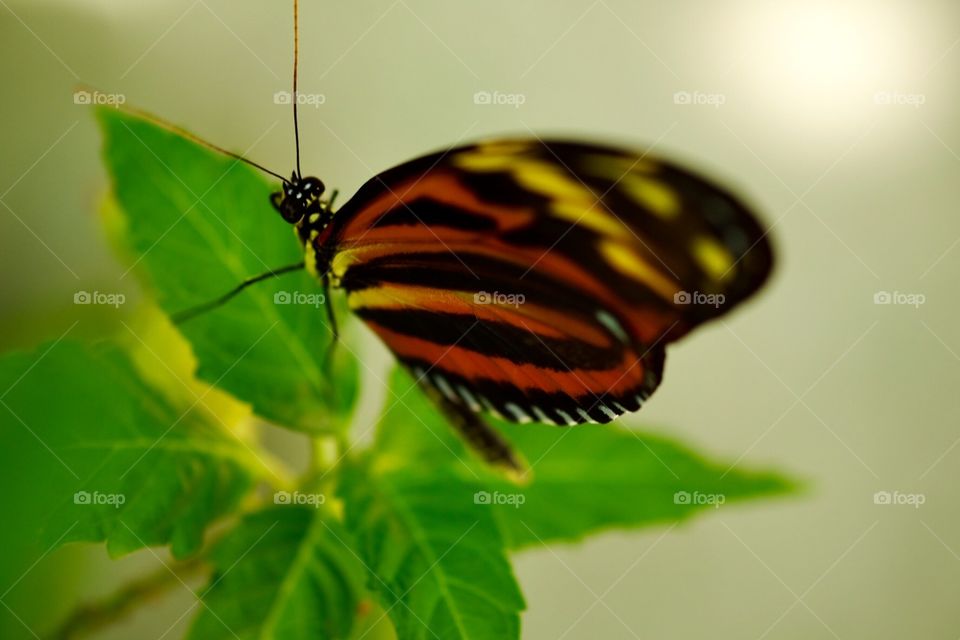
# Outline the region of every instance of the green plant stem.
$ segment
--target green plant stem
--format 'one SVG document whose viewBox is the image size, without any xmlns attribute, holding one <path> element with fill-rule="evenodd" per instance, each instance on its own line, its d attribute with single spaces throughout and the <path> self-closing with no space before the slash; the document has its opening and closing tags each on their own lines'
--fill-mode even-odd
<svg viewBox="0 0 960 640">
<path fill-rule="evenodd" d="M 314 471 L 320 471 L 324 473 L 328 473 L 334 469 L 338 462 L 343 452 L 343 447 L 344 443 L 339 435 L 325 435 L 314 440 L 313 463 L 313 467 Z"/>
<path fill-rule="evenodd" d="M 311 465 L 301 484 L 302 489 L 306 491 L 317 491 L 327 494 L 332 494 L 337 482 L 337 468 L 342 457 L 347 449 L 342 434 L 325 434 L 314 438 L 313 443 Z"/>
<path fill-rule="evenodd" d="M 74 640 L 91 634 L 116 622 L 147 601 L 158 597 L 170 588 L 179 585 L 191 578 L 200 575 L 209 569 L 203 558 L 199 556 L 193 559 L 170 566 L 165 565 L 152 574 L 128 584 L 112 595 L 98 602 L 85 604 L 76 609 L 56 630 L 48 635 L 49 640 Z"/>
</svg>

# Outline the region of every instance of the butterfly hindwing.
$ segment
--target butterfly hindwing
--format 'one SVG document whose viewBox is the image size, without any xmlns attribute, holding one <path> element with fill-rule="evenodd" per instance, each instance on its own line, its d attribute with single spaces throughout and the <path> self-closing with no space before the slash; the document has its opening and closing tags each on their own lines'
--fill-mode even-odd
<svg viewBox="0 0 960 640">
<path fill-rule="evenodd" d="M 483 268 L 503 268 L 499 262 L 480 260 L 463 248 L 461 258 L 491 291 L 477 290 L 477 280 L 464 273 L 464 267 L 444 253 L 395 255 L 386 265 L 373 259 L 348 271 L 341 281 L 354 312 L 374 330 L 418 379 L 440 391 L 445 397 L 479 411 L 489 411 L 519 423 L 532 420 L 570 425 L 586 421 L 607 422 L 623 412 L 637 409 L 659 381 L 661 353 L 655 348 L 641 354 L 615 330 L 601 323 L 587 310 L 601 307 L 581 294 L 585 306 L 564 308 L 577 293 L 559 282 L 537 294 L 510 293 L 511 274 L 488 272 Z"/>
<path fill-rule="evenodd" d="M 756 290 L 770 273 L 771 253 L 760 226 L 746 208 L 728 193 L 682 169 L 638 154 L 592 145 L 524 139 L 499 141 L 454 149 L 405 163 L 370 180 L 336 215 L 324 243 L 332 259 L 331 278 L 347 291 L 350 306 L 376 331 L 398 358 L 452 401 L 518 421 L 536 420 L 568 424 L 608 420 L 636 408 L 660 383 L 665 345 L 703 321 L 721 315 Z"/>
</svg>

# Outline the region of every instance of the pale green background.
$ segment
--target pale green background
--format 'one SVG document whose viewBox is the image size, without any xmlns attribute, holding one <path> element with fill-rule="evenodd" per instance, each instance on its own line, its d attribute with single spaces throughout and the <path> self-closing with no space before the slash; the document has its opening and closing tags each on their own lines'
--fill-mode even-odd
<svg viewBox="0 0 960 640">
<path fill-rule="evenodd" d="M 957 82 L 960 65 L 960 6 L 955 2 L 639 2 L 635 0 L 559 0 L 304 2 L 301 90 L 325 95 L 325 105 L 303 109 L 304 168 L 349 194 L 372 173 L 415 155 L 465 139 L 504 133 L 568 133 L 632 144 L 687 161 L 738 188 L 759 208 L 779 250 L 779 268 L 765 292 L 730 319 L 671 347 L 665 383 L 641 415 L 631 419 L 731 462 L 778 467 L 808 481 L 807 494 L 786 500 L 723 508 L 676 529 L 602 535 L 583 544 L 526 552 L 516 562 L 530 608 L 524 617 L 524 638 L 956 638 L 960 633 L 960 518 L 958 514 L 960 343 L 956 278 L 960 264 L 960 135 Z M 291 12 L 287 2 L 226 1 L 2 0 L 0 4 L 2 161 L 0 172 L 0 283 L 4 347 L 62 333 L 78 317 L 71 301 L 77 289 L 136 292 L 109 252 L 95 215 L 106 185 L 91 110 L 72 104 L 71 91 L 79 80 L 112 92 L 286 173 L 293 164 L 289 110 L 273 104 L 273 92 L 289 89 Z M 10 611 L 32 622 L 57 615 L 78 595 L 101 595 L 151 557 L 128 558 L 113 570 L 100 556 L 66 551 L 45 558 L 2 598 L 0 630 L 29 638 Z M 184 590 L 111 632 L 110 638 L 157 638 L 192 602 Z M 874 505 L 873 493 L 882 490 L 925 494 L 923 507 Z M 922 293 L 927 300 L 920 308 L 872 303 L 877 290 Z M 522 107 L 475 105 L 472 94 L 482 90 L 524 95 Z M 676 91 L 723 94 L 722 106 L 674 104 Z M 923 105 L 877 104 L 876 93 L 922 96 Z M 110 330 L 111 318 L 91 323 L 89 317 L 73 331 L 84 336 Z M 21 556 L 19 570 L 4 569 L 4 592 L 35 559 Z M 39 444 L 22 454 L 47 463 Z M 185 620 L 165 637 L 178 637 Z"/>
</svg>

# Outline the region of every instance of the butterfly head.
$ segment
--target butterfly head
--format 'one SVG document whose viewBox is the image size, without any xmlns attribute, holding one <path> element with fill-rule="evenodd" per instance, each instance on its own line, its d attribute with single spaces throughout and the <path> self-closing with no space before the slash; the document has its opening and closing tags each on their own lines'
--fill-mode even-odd
<svg viewBox="0 0 960 640">
<path fill-rule="evenodd" d="M 285 221 L 291 224 L 297 224 L 307 215 L 318 210 L 320 197 L 325 189 L 323 182 L 314 176 L 300 177 L 295 171 L 289 180 L 282 181 L 282 190 L 271 195 L 271 201 L 274 207 L 280 214 Z"/>
</svg>

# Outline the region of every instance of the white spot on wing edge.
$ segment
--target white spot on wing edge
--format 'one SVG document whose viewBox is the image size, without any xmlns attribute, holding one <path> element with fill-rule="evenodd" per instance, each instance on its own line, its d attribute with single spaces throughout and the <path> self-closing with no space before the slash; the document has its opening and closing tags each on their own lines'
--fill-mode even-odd
<svg viewBox="0 0 960 640">
<path fill-rule="evenodd" d="M 481 409 L 481 405 L 469 390 L 462 385 L 457 385 L 456 389 L 460 396 L 472 411 L 478 411 Z"/>
<path fill-rule="evenodd" d="M 433 378 L 434 383 L 447 399 L 453 402 L 458 402 L 459 400 L 458 396 L 456 395 L 444 376 L 434 373 Z"/>
<path fill-rule="evenodd" d="M 528 423 L 532 421 L 532 417 L 525 412 L 516 403 L 509 402 L 504 405 L 504 408 L 520 423 Z"/>
<path fill-rule="evenodd" d="M 601 412 L 612 420 L 615 420 L 619 415 L 604 404 L 599 404 L 598 407 Z"/>
<path fill-rule="evenodd" d="M 597 420 L 592 417 L 583 409 L 578 407 L 577 412 L 586 422 L 593 423 L 597 423 Z"/>
<path fill-rule="evenodd" d="M 531 409 L 534 414 L 539 421 L 547 424 L 556 425 L 557 423 L 555 419 L 549 417 L 540 407 L 536 405 L 532 405 Z"/>
<path fill-rule="evenodd" d="M 577 421 L 572 418 L 569 414 L 564 411 L 560 409 L 556 409 L 555 411 L 566 424 L 568 426 L 573 426 L 579 424 Z"/>
<path fill-rule="evenodd" d="M 483 406 L 485 410 L 499 418 L 504 418 L 501 412 L 483 395 L 479 395 L 478 398 L 480 402 Z"/>
</svg>

